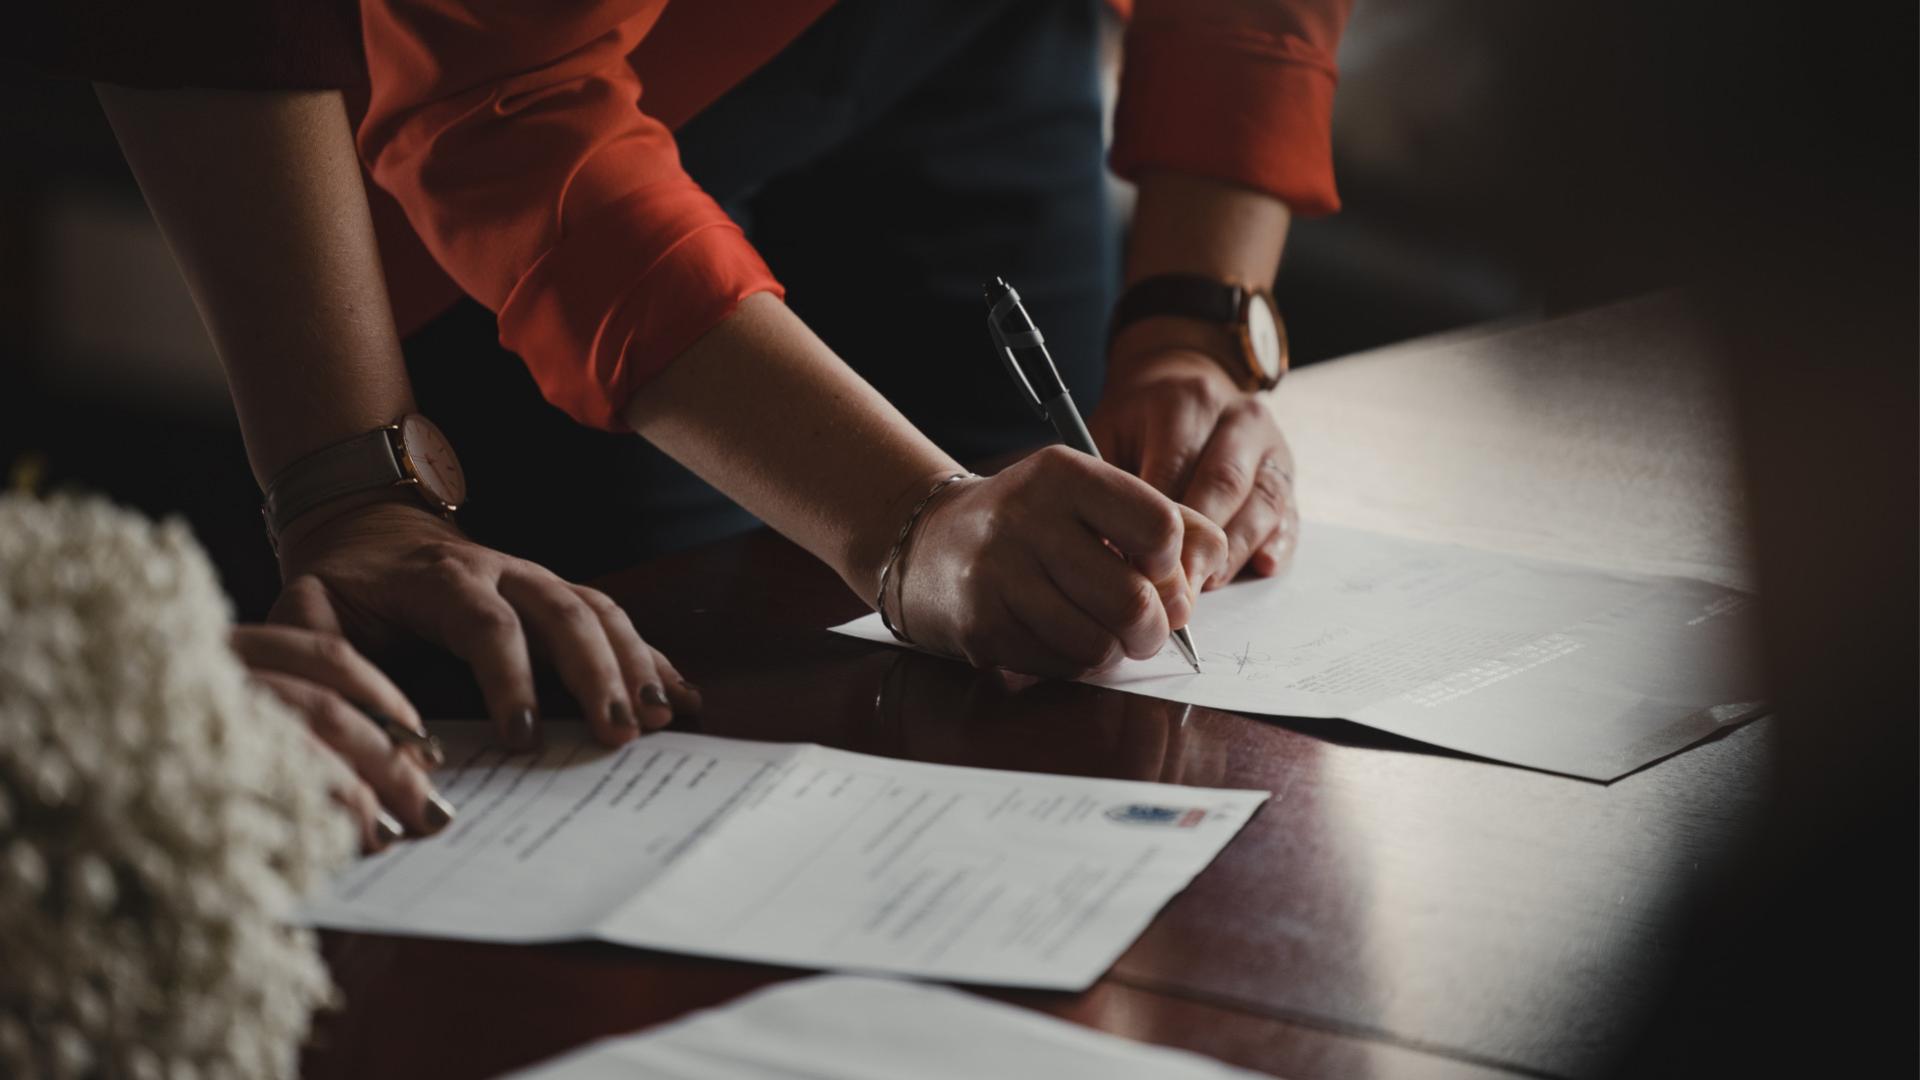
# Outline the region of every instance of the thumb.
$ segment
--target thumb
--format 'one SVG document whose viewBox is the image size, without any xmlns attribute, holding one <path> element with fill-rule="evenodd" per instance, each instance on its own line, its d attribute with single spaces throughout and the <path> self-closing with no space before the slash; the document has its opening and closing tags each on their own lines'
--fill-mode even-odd
<svg viewBox="0 0 1920 1080">
<path fill-rule="evenodd" d="M 276 624 L 294 626 L 344 637 L 342 627 L 324 583 L 315 575 L 305 574 L 297 577 L 287 583 L 270 610 L 266 621 Z"/>
<path fill-rule="evenodd" d="M 1184 528 L 1182 544 L 1181 565 L 1195 594 L 1214 576 L 1224 574 L 1228 565 L 1229 553 L 1228 541 L 1224 530 L 1208 517 L 1182 503 L 1180 509 Z"/>
<path fill-rule="evenodd" d="M 1191 620 L 1195 598 L 1195 592 L 1192 580 L 1177 563 L 1175 568 L 1170 574 L 1152 582 L 1164 609 L 1169 631 L 1181 629 Z"/>
</svg>

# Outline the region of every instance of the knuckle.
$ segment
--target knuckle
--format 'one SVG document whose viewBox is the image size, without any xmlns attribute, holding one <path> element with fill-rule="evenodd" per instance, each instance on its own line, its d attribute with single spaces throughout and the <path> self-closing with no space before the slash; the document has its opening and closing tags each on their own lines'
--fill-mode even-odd
<svg viewBox="0 0 1920 1080">
<path fill-rule="evenodd" d="M 406 754 L 394 754 L 389 758 L 388 777 L 385 785 L 390 798 L 415 806 L 423 804 L 431 790 L 431 784 L 422 770 Z"/>
<path fill-rule="evenodd" d="M 1173 388 L 1176 403 L 1206 417 L 1217 417 L 1229 403 L 1229 397 L 1220 385 L 1223 380 L 1192 377 L 1192 379 L 1181 379 Z"/>
<path fill-rule="evenodd" d="M 592 617 L 592 609 L 584 600 L 569 590 L 537 586 L 531 589 L 512 593 L 515 602 L 525 608 L 529 608 L 547 618 L 570 624 Z"/>
<path fill-rule="evenodd" d="M 416 558 L 430 565 L 451 567 L 464 569 L 468 563 L 469 549 L 466 545 L 447 540 L 435 540 L 424 543 L 416 549 Z"/>
<path fill-rule="evenodd" d="M 624 610 L 604 592 L 587 586 L 575 586 L 574 594 L 589 608 L 598 615 L 605 618 L 625 615 Z"/>
<path fill-rule="evenodd" d="M 1162 547 L 1177 545 L 1185 531 L 1185 520 L 1177 504 L 1165 499 L 1159 499 L 1154 509 L 1156 517 L 1151 524 L 1151 537 Z"/>
<path fill-rule="evenodd" d="M 511 635 L 519 630 L 519 620 L 510 607 L 501 602 L 475 605 L 468 613 L 465 620 L 472 633 L 481 638 L 497 638 Z"/>
<path fill-rule="evenodd" d="M 464 559 L 449 550 L 434 554 L 424 554 L 420 562 L 425 580 L 442 590 L 455 591 L 466 586 L 472 578 L 472 573 Z"/>
<path fill-rule="evenodd" d="M 324 587 L 320 579 L 312 573 L 304 573 L 287 582 L 282 591 L 283 596 L 302 601 L 307 601 L 324 598 Z"/>
<path fill-rule="evenodd" d="M 1254 484 L 1254 494 L 1264 502 L 1276 508 L 1280 506 L 1285 497 L 1284 480 L 1277 466 L 1266 465 L 1257 472 Z"/>
<path fill-rule="evenodd" d="M 1229 393 L 1219 381 L 1211 379 L 1193 379 L 1183 383 L 1187 399 L 1192 406 L 1210 415 L 1219 416 L 1232 407 Z"/>
<path fill-rule="evenodd" d="M 1094 459 L 1063 444 L 1054 444 L 1043 448 L 1034 455 L 1040 472 L 1058 477 L 1085 475 Z"/>
<path fill-rule="evenodd" d="M 358 659 L 358 654 L 344 638 L 330 634 L 313 633 L 309 635 L 307 644 L 314 658 L 327 667 L 335 669 L 347 668 Z"/>
<path fill-rule="evenodd" d="M 1246 463 L 1237 457 L 1221 456 L 1207 463 L 1196 473 L 1195 486 L 1205 489 L 1224 491 L 1242 491 L 1251 480 Z"/>
<path fill-rule="evenodd" d="M 616 604 L 611 604 L 606 609 L 594 609 L 594 615 L 606 631 L 613 634 L 628 633 L 638 636 L 637 630 L 625 609 Z"/>
<path fill-rule="evenodd" d="M 319 739 L 330 747 L 336 747 L 348 738 L 353 725 L 360 719 L 345 703 L 332 695 L 315 693 L 302 702 L 300 707 L 310 729 Z"/>
<path fill-rule="evenodd" d="M 1246 395 L 1229 407 L 1232 415 L 1236 420 L 1267 424 L 1272 424 L 1272 414 L 1259 399 Z"/>
<path fill-rule="evenodd" d="M 1033 456 L 1038 464 L 1046 468 L 1057 468 L 1072 464 L 1078 454 L 1062 444 L 1055 443 L 1041 448 Z"/>
<path fill-rule="evenodd" d="M 1192 461 L 1192 452 L 1184 450 L 1171 450 L 1158 460 L 1148 480 L 1157 488 L 1164 490 L 1170 488 L 1188 468 Z"/>
<path fill-rule="evenodd" d="M 1137 579 L 1124 598 L 1124 606 L 1122 610 L 1122 624 L 1131 629 L 1150 623 L 1160 610 L 1160 596 L 1151 584 L 1143 579 Z"/>
</svg>

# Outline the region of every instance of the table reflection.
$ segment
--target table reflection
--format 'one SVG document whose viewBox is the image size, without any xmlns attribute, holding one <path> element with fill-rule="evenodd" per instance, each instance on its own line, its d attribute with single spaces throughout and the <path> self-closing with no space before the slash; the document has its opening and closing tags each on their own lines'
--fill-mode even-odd
<svg viewBox="0 0 1920 1080">
<path fill-rule="evenodd" d="M 1197 775 L 1223 776 L 1223 746 L 1192 723 L 1192 706 L 1119 692 L 971 667 L 957 662 L 900 650 L 885 667 L 872 698 L 876 729 L 890 734 L 893 756 L 968 766 L 1192 784 L 1208 783 Z"/>
</svg>

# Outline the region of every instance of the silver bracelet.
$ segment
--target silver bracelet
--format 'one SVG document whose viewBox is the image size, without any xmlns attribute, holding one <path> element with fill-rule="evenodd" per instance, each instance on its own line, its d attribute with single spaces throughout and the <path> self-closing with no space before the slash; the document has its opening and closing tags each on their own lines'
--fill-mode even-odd
<svg viewBox="0 0 1920 1080">
<path fill-rule="evenodd" d="M 976 478 L 976 473 L 962 472 L 948 476 L 934 484 L 928 492 L 913 508 L 902 525 L 882 567 L 876 599 L 876 609 L 884 626 L 899 642 L 909 645 L 914 644 L 888 613 L 886 601 L 888 583 L 913 528 L 928 506 L 948 487 L 961 480 Z"/>
</svg>

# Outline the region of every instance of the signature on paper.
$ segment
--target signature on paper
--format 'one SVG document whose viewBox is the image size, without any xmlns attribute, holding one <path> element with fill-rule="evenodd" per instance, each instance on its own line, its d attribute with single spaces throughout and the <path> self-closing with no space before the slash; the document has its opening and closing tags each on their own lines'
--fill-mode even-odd
<svg viewBox="0 0 1920 1080">
<path fill-rule="evenodd" d="M 1249 681 L 1259 681 L 1267 679 L 1277 672 L 1296 670 L 1323 662 L 1328 652 L 1353 635 L 1352 627 L 1334 626 L 1323 629 L 1306 640 L 1281 647 L 1277 654 L 1247 639 L 1239 650 L 1215 650 L 1202 653 L 1202 658 L 1210 663 L 1207 674 L 1223 674 Z"/>
</svg>

